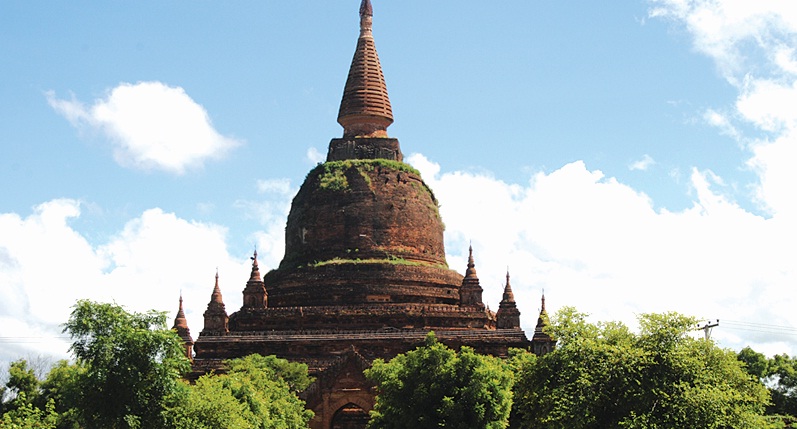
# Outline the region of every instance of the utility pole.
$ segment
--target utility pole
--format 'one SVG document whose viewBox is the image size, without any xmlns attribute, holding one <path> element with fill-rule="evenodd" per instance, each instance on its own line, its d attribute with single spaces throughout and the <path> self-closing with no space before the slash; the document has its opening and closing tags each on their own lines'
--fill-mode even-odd
<svg viewBox="0 0 797 429">
<path fill-rule="evenodd" d="M 701 327 L 699 323 L 697 327 L 697 328 L 704 331 L 705 339 L 707 341 L 710 339 L 711 335 L 711 331 L 713 327 L 715 327 L 719 326 L 719 319 L 716 319 L 714 322 L 710 321 L 704 322 L 706 323 L 702 326 Z"/>
</svg>

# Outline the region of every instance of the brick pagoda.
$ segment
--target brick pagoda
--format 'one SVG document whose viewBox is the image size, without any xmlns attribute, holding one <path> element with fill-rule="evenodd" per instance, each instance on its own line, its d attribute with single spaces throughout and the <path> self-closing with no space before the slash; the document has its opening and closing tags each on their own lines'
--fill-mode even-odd
<svg viewBox="0 0 797 429">
<path fill-rule="evenodd" d="M 272 355 L 307 364 L 316 380 L 303 394 L 309 408 L 315 411 L 312 429 L 364 428 L 374 403 L 374 391 L 362 374 L 375 358 L 387 359 L 421 345 L 428 331 L 434 331 L 440 341 L 456 349 L 465 344 L 482 353 L 504 357 L 512 346 L 541 352 L 550 350 L 555 342 L 541 330 L 548 319 L 543 307 L 534 336 L 530 341 L 520 326 L 520 317 L 507 274 L 505 290 L 497 313 L 485 307 L 471 247 L 465 276 L 448 267 L 445 257 L 442 222 L 436 197 L 414 168 L 404 163 L 398 140 L 387 136 L 387 129 L 394 119 L 372 32 L 372 7 L 369 0 L 363 0 L 360 9 L 360 33 L 342 98 L 338 119 L 344 130 L 342 138 L 331 139 L 326 162 L 310 171 L 293 201 L 286 225 L 285 254 L 278 268 L 261 276 L 255 251 L 250 277 L 243 288 L 243 306 L 228 315 L 222 297 L 218 274 L 204 318 L 204 327 L 193 344 L 182 310 L 182 300 L 175 324 L 193 361 L 194 376 L 222 367 L 223 360 L 253 354 Z"/>
</svg>

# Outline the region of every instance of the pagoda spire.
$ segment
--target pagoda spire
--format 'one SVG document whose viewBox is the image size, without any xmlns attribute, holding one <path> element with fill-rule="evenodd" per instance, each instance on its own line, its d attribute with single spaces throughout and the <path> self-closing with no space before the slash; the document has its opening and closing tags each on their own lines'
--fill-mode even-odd
<svg viewBox="0 0 797 429">
<path fill-rule="evenodd" d="M 224 306 L 223 300 L 219 285 L 219 274 L 217 269 L 215 276 L 215 283 L 213 291 L 211 297 L 211 302 L 214 303 L 220 304 Z"/>
<path fill-rule="evenodd" d="M 253 261 L 252 266 L 252 268 L 249 281 L 261 281 L 261 279 L 257 258 L 257 251 L 255 250 L 253 255 L 250 259 Z"/>
<path fill-rule="evenodd" d="M 178 335 L 183 341 L 184 347 L 186 351 L 186 355 L 189 359 L 193 359 L 192 349 L 194 342 L 191 336 L 188 326 L 183 307 L 183 298 L 181 292 L 179 299 L 179 307 L 172 329 L 176 331 Z"/>
<path fill-rule="evenodd" d="M 469 245 L 469 254 L 467 268 L 466 273 L 466 277 L 476 277 L 477 275 L 476 273 L 474 260 L 473 255 L 473 250 L 472 245 Z"/>
<path fill-rule="evenodd" d="M 511 287 L 510 280 L 510 275 L 508 270 L 507 269 L 506 278 L 506 282 L 503 294 L 502 301 L 508 302 L 515 303 L 515 300 L 513 292 Z"/>
<path fill-rule="evenodd" d="M 460 301 L 462 306 L 475 306 L 481 308 L 485 308 L 482 297 L 483 289 L 480 285 L 480 282 L 476 272 L 473 254 L 472 244 L 469 248 L 469 254 L 467 268 L 465 278 L 464 276 L 460 290 Z"/>
<path fill-rule="evenodd" d="M 266 308 L 268 303 L 268 294 L 265 287 L 265 284 L 261 278 L 258 265 L 257 256 L 257 252 L 256 250 L 251 258 L 252 262 L 252 270 L 248 281 L 243 292 L 243 305 L 242 309 L 259 309 Z"/>
<path fill-rule="evenodd" d="M 532 338 L 532 342 L 533 352 L 538 355 L 543 355 L 553 350 L 556 344 L 556 339 L 546 332 L 549 325 L 549 317 L 546 310 L 544 290 L 541 297 L 541 309 L 538 318 L 537 324 L 535 327 L 534 334 Z"/>
<path fill-rule="evenodd" d="M 372 24 L 373 10 L 370 0 L 362 0 L 360 8 L 360 32 L 355 53 L 350 68 L 341 103 L 337 122 L 344 128 L 344 137 L 387 137 L 387 128 L 393 121 L 392 109 L 388 95 L 384 77 L 376 50 L 372 32 Z"/>
<path fill-rule="evenodd" d="M 503 297 L 499 305 L 499 309 L 496 313 L 496 326 L 500 329 L 520 329 L 520 312 L 515 301 L 514 295 L 511 286 L 509 272 L 507 268 L 506 282 L 503 294 Z"/>
<path fill-rule="evenodd" d="M 219 275 L 217 269 L 215 277 L 215 283 L 211 298 L 206 310 L 203 315 L 204 317 L 204 327 L 202 333 L 213 332 L 228 332 L 228 322 L 229 318 L 222 297 L 219 285 Z"/>
</svg>

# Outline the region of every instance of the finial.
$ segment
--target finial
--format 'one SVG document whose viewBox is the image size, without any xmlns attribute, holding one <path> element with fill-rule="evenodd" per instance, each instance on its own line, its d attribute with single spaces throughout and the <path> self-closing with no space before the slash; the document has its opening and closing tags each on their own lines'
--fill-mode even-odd
<svg viewBox="0 0 797 429">
<path fill-rule="evenodd" d="M 473 250 L 472 245 L 469 245 L 469 254 L 467 268 L 466 273 L 466 277 L 476 277 L 475 262 L 474 263 Z"/>
<path fill-rule="evenodd" d="M 360 7 L 360 33 L 356 50 L 350 68 L 338 116 L 338 123 L 344 127 L 344 137 L 387 137 L 387 128 L 393 121 L 392 111 L 383 75 L 376 50 L 372 33 L 373 12 L 370 0 L 363 0 Z"/>
<path fill-rule="evenodd" d="M 366 16 L 373 16 L 373 11 L 372 6 L 370 0 L 362 0 L 360 8 L 360 15 L 361 17 Z"/>
<path fill-rule="evenodd" d="M 514 295 L 511 287 L 510 280 L 510 276 L 509 271 L 507 266 L 506 283 L 503 295 L 503 301 L 508 302 L 514 302 Z"/>
<path fill-rule="evenodd" d="M 546 311 L 545 304 L 545 296 L 544 289 L 542 290 L 541 305 L 541 312 L 545 312 Z"/>
<path fill-rule="evenodd" d="M 261 277 L 259 271 L 258 263 L 257 258 L 257 250 L 255 249 L 253 256 L 249 258 L 253 261 L 252 266 L 252 268 L 249 281 L 261 281 Z"/>
<path fill-rule="evenodd" d="M 360 7 L 360 38 L 368 37 L 372 37 L 372 23 L 373 11 L 370 0 L 363 0 Z"/>
</svg>

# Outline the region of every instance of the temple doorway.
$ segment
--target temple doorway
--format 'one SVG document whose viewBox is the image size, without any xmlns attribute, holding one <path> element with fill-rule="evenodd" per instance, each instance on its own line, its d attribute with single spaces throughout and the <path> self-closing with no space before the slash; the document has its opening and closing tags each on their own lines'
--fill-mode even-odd
<svg viewBox="0 0 797 429">
<path fill-rule="evenodd" d="M 353 403 L 348 403 L 336 411 L 333 417 L 331 425 L 331 429 L 365 429 L 369 419 L 369 414 L 364 409 Z"/>
</svg>

